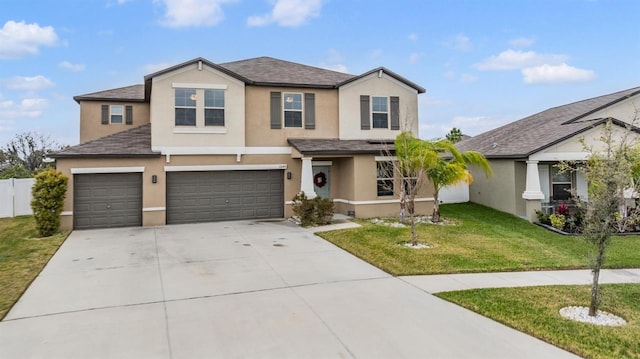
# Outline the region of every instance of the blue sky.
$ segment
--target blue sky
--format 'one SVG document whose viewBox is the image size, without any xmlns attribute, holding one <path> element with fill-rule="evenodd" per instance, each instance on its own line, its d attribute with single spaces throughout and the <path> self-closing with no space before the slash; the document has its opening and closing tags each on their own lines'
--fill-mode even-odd
<svg viewBox="0 0 640 359">
<path fill-rule="evenodd" d="M 36 131 L 64 144 L 77 144 L 79 109 L 72 96 L 144 82 L 143 75 L 201 56 L 217 63 L 266 56 L 357 74 L 383 65 L 427 89 L 419 98 L 420 136 L 424 138 L 443 137 L 451 127 L 459 127 L 465 134 L 474 135 L 551 107 L 640 85 L 640 37 L 637 24 L 640 4 L 637 0 L 444 0 L 438 1 L 313 0 L 2 0 L 0 7 L 0 146 L 19 133 Z"/>
</svg>

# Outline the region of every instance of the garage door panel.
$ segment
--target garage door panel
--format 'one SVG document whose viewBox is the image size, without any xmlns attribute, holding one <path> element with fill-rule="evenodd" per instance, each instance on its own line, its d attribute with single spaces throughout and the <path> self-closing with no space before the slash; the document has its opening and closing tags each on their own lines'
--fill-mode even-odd
<svg viewBox="0 0 640 359">
<path fill-rule="evenodd" d="M 122 174 L 83 174 L 74 176 L 74 228 L 80 229 L 134 226 L 140 226 L 142 222 L 142 175 L 138 173 L 124 173 Z"/>
<path fill-rule="evenodd" d="M 283 192 L 284 172 L 280 170 L 258 171 L 223 171 L 201 172 L 171 172 L 167 174 L 167 224 L 247 219 L 282 217 L 284 213 L 284 203 Z M 194 204 L 193 196 L 199 199 Z"/>
</svg>

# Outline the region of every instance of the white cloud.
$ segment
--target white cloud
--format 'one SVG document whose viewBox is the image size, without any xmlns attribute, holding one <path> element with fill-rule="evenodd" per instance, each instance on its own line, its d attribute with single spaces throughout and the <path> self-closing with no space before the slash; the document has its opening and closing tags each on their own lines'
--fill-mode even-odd
<svg viewBox="0 0 640 359">
<path fill-rule="evenodd" d="M 467 52 L 473 50 L 473 44 L 470 39 L 466 36 L 462 34 L 460 34 L 455 37 L 447 42 L 447 46 L 461 52 Z"/>
<path fill-rule="evenodd" d="M 59 63 L 59 67 L 74 72 L 81 72 L 85 70 L 86 66 L 83 64 L 74 64 L 68 61 L 61 61 L 63 62 Z"/>
<path fill-rule="evenodd" d="M 519 37 L 521 38 L 516 38 L 509 41 L 509 45 L 512 47 L 519 48 L 526 48 L 532 46 L 535 42 L 535 40 L 531 38 Z"/>
<path fill-rule="evenodd" d="M 30 77 L 16 76 L 8 80 L 3 81 L 6 87 L 10 89 L 17 90 L 23 90 L 34 91 L 54 86 L 54 84 L 52 81 L 41 75 Z"/>
<path fill-rule="evenodd" d="M 221 5 L 227 3 L 235 1 L 233 0 L 153 0 L 154 4 L 159 4 L 165 7 L 166 11 L 163 17 L 159 22 L 163 26 L 175 28 L 179 27 L 202 26 L 212 26 L 217 24 L 224 19 L 224 14 Z"/>
<path fill-rule="evenodd" d="M 421 53 L 412 53 L 409 58 L 409 63 L 411 64 L 415 64 L 419 62 L 419 61 L 423 56 L 423 54 Z"/>
<path fill-rule="evenodd" d="M 408 39 L 413 42 L 417 41 L 418 39 L 418 34 L 414 33 L 412 33 L 408 35 Z"/>
<path fill-rule="evenodd" d="M 565 62 L 559 65 L 550 65 L 546 64 L 539 66 L 526 68 L 521 71 L 524 77 L 524 82 L 528 84 L 551 83 L 580 82 L 585 82 L 594 79 L 596 76 L 595 72 L 590 70 L 581 69 L 567 65 Z"/>
<path fill-rule="evenodd" d="M 275 22 L 279 25 L 285 27 L 297 27 L 303 25 L 311 18 L 320 16 L 320 12 L 322 5 L 322 0 L 277 0 L 271 12 L 263 15 L 250 16 L 247 20 L 247 26 L 264 26 Z"/>
<path fill-rule="evenodd" d="M 25 98 L 18 104 L 10 100 L 0 102 L 0 122 L 13 123 L 14 120 L 18 118 L 36 118 L 41 117 L 43 112 L 48 106 L 48 100 L 39 98 Z"/>
<path fill-rule="evenodd" d="M 40 46 L 54 46 L 58 44 L 58 37 L 55 32 L 54 28 L 50 26 L 40 27 L 37 23 L 27 24 L 23 21 L 17 22 L 11 20 L 6 22 L 0 30 L 0 59 L 20 58 L 26 55 L 33 55 L 38 53 Z"/>
<path fill-rule="evenodd" d="M 328 52 L 328 56 L 326 62 L 322 62 L 319 66 L 322 68 L 345 73 L 348 73 L 347 67 L 343 64 L 344 62 L 344 57 L 338 50 L 331 48 Z"/>
<path fill-rule="evenodd" d="M 492 56 L 486 59 L 482 62 L 474 65 L 475 68 L 482 71 L 499 70 L 509 70 L 522 69 L 528 67 L 539 66 L 545 64 L 558 65 L 563 63 L 568 59 L 568 55 L 558 54 L 539 54 L 533 51 L 524 51 L 509 49 L 496 56 Z"/>
</svg>

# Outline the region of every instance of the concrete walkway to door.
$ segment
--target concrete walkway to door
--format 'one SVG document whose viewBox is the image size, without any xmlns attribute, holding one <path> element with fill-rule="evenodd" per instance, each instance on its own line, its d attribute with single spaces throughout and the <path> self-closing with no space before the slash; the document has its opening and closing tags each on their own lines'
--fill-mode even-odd
<svg viewBox="0 0 640 359">
<path fill-rule="evenodd" d="M 161 227 L 74 231 L 0 325 L 0 358 L 265 358 L 418 358 L 575 358 L 571 354 L 450 303 L 441 300 L 400 278 L 392 277 L 314 235 L 287 222 L 238 221 Z"/>
</svg>

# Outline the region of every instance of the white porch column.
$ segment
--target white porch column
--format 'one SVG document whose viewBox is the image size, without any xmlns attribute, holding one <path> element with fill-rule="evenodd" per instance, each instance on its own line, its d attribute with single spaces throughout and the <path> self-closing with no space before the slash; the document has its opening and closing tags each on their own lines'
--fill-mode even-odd
<svg viewBox="0 0 640 359">
<path fill-rule="evenodd" d="M 526 185 L 525 190 L 522 195 L 522 198 L 528 200 L 540 200 L 544 199 L 544 195 L 541 189 L 539 173 L 538 168 L 538 161 L 526 160 L 527 165 L 526 178 Z"/>
<path fill-rule="evenodd" d="M 307 198 L 311 199 L 317 196 L 314 189 L 313 177 L 312 164 L 312 157 L 302 157 L 301 182 L 301 192 L 304 192 Z"/>
</svg>

